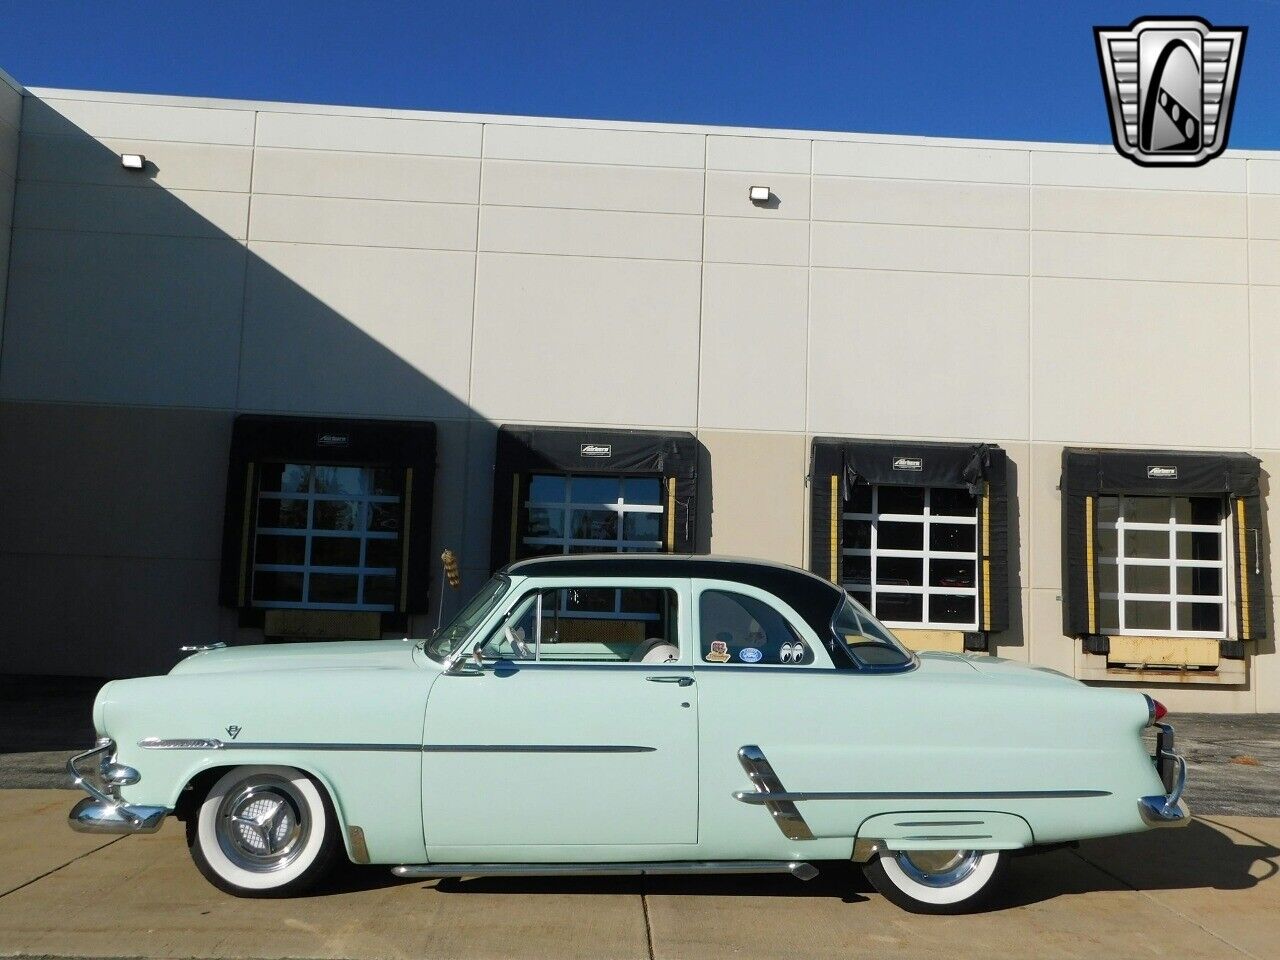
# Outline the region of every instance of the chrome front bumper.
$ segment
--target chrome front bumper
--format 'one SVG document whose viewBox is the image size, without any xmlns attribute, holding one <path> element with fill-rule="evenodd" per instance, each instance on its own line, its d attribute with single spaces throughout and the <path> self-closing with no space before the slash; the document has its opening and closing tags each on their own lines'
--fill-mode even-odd
<svg viewBox="0 0 1280 960">
<path fill-rule="evenodd" d="M 1182 797 L 1185 788 L 1187 772 L 1185 759 L 1174 750 L 1174 732 L 1171 725 L 1164 723 L 1156 723 L 1157 737 L 1156 751 L 1153 759 L 1167 794 L 1143 797 L 1139 801 L 1139 811 L 1144 822 L 1151 827 L 1181 827 L 1190 822 L 1191 814 Z"/>
<path fill-rule="evenodd" d="M 116 745 L 109 738 L 100 738 L 94 748 L 71 757 L 66 768 L 76 786 L 90 795 L 77 802 L 69 813 L 68 822 L 73 830 L 84 833 L 117 834 L 154 833 L 159 829 L 169 812 L 165 807 L 129 805 L 113 793 L 118 787 L 138 782 L 138 773 L 130 768 L 109 761 Z M 98 760 L 96 783 L 93 776 L 82 771 L 79 766 L 95 756 Z"/>
</svg>

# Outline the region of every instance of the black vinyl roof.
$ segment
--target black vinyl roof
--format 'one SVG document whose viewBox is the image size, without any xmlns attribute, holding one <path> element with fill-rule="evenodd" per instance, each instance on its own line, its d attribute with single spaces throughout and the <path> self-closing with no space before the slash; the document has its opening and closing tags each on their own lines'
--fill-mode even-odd
<svg viewBox="0 0 1280 960">
<path fill-rule="evenodd" d="M 569 577 L 673 577 L 723 580 L 752 586 L 778 597 L 802 616 L 818 636 L 827 637 L 833 616 L 844 596 L 844 591 L 814 574 L 794 567 L 748 558 L 655 554 L 599 554 L 595 555 L 562 555 L 525 559 L 509 565 L 505 572 L 518 576 Z"/>
</svg>

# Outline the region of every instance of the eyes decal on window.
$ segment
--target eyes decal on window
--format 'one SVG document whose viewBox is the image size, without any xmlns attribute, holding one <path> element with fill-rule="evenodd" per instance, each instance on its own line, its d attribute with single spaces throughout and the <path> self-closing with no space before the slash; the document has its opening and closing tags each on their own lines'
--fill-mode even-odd
<svg viewBox="0 0 1280 960">
<path fill-rule="evenodd" d="M 781 646 L 779 659 L 783 663 L 800 663 L 804 661 L 807 653 L 807 649 L 804 644 L 800 642 L 793 643 L 785 643 Z"/>
</svg>

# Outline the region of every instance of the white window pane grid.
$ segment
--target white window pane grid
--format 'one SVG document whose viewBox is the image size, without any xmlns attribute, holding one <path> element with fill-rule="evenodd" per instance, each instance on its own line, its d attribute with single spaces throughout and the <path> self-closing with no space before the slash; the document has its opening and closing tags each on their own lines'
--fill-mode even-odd
<svg viewBox="0 0 1280 960">
<path fill-rule="evenodd" d="M 1176 498 L 1158 498 L 1170 502 L 1168 522 L 1126 521 L 1123 498 L 1108 498 L 1116 503 L 1116 521 L 1098 521 L 1098 531 L 1115 531 L 1115 555 L 1097 554 L 1098 565 L 1115 569 L 1116 591 L 1098 591 L 1099 601 L 1115 601 L 1117 623 L 1102 623 L 1099 628 L 1122 635 L 1222 638 L 1226 636 L 1227 608 L 1226 511 L 1219 510 L 1221 520 L 1215 524 L 1180 522 L 1176 516 Z M 1147 531 L 1167 534 L 1167 554 L 1161 557 L 1126 557 L 1127 531 Z M 1180 603 L 1216 608 L 1220 630 L 1178 629 Z M 1217 592 L 1212 593 L 1183 593 L 1178 590 L 1178 570 L 1210 569 L 1219 571 Z M 1217 559 L 1178 558 L 1178 534 L 1207 534 L 1214 537 Z M 1133 584 L 1126 584 L 1126 570 L 1137 567 L 1160 568 L 1168 571 L 1167 590 L 1159 592 L 1142 592 Z M 1132 604 L 1167 607 L 1169 628 L 1165 629 L 1130 624 L 1128 605 Z"/>
<path fill-rule="evenodd" d="M 303 560 L 300 564 L 255 562 L 253 568 L 255 582 L 251 602 L 255 606 L 282 609 L 302 609 L 394 612 L 395 604 L 366 602 L 365 595 L 369 578 L 394 578 L 399 574 L 398 566 L 368 566 L 368 543 L 375 540 L 398 541 L 401 532 L 371 529 L 374 504 L 400 505 L 402 497 L 395 495 L 373 494 L 373 469 L 358 467 L 362 480 L 362 490 L 345 493 L 331 493 L 317 490 L 318 465 L 308 465 L 308 484 L 306 490 L 258 491 L 258 501 L 305 501 L 307 510 L 305 527 L 256 526 L 255 545 L 258 536 L 291 537 L 303 540 Z M 331 575 L 357 578 L 355 602 L 312 599 L 312 575 Z M 358 558 L 356 565 L 331 565 L 313 562 L 313 546 L 317 540 L 358 541 Z M 257 579 L 257 573 L 301 574 L 301 600 L 276 599 L 259 593 Z M 316 526 L 315 504 L 319 502 L 344 502 L 354 505 L 353 529 L 329 529 Z"/>
<path fill-rule="evenodd" d="M 881 487 L 874 484 L 871 488 L 871 512 L 843 512 L 843 519 L 870 523 L 870 548 L 844 548 L 842 552 L 845 557 L 870 558 L 870 584 L 846 580 L 843 586 L 851 592 L 871 595 L 871 610 L 876 613 L 879 595 L 888 594 L 918 595 L 922 597 L 922 616 L 920 620 L 893 620 L 879 615 L 882 622 L 891 627 L 961 630 L 977 630 L 977 579 L 978 547 L 976 502 L 972 514 L 933 513 L 933 488 L 924 488 L 923 512 L 919 514 L 881 513 L 879 509 Z M 931 585 L 931 564 L 933 560 L 967 561 L 974 564 L 974 587 Z M 931 596 L 974 597 L 974 615 L 971 621 L 934 621 L 929 614 Z M 921 585 L 902 585 L 880 582 L 880 560 L 893 558 L 920 559 L 922 572 Z M 974 526 L 974 549 L 965 551 L 949 551 L 930 548 L 931 528 L 937 526 Z M 922 549 L 889 548 L 880 546 L 880 526 L 884 523 L 920 525 Z"/>
<path fill-rule="evenodd" d="M 538 548 L 540 553 L 555 552 L 566 554 L 588 550 L 595 552 L 646 552 L 660 550 L 663 544 L 661 539 L 627 538 L 627 516 L 656 515 L 660 523 L 664 508 L 661 503 L 644 503 L 628 502 L 626 498 L 627 481 L 652 481 L 658 488 L 657 500 L 661 500 L 661 480 L 653 477 L 610 476 L 606 480 L 617 483 L 617 497 L 612 500 L 588 500 L 575 497 L 577 482 L 601 479 L 580 475 L 555 478 L 562 481 L 563 496 L 557 499 L 528 499 L 524 501 L 525 510 L 537 509 L 559 518 L 560 536 L 523 536 L 521 543 Z M 571 525 L 575 512 L 608 512 L 614 516 L 615 536 L 608 538 L 574 536 Z M 614 610 L 610 612 L 560 610 L 561 616 L 585 619 L 650 619 L 650 617 L 621 611 L 622 591 L 615 591 Z M 548 551 L 548 547 L 560 548 Z"/>
</svg>

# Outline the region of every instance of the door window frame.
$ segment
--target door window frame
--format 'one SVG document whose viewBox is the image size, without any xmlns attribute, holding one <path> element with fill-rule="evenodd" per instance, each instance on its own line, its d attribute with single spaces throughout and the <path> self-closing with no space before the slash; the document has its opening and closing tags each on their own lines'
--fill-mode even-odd
<svg viewBox="0 0 1280 960">
<path fill-rule="evenodd" d="M 685 578 L 636 578 L 612 576 L 604 577 L 532 577 L 514 581 L 505 602 L 499 605 L 467 641 L 465 656 L 472 657 L 477 649 L 481 650 L 505 619 L 532 595 L 551 590 L 574 589 L 661 589 L 673 591 L 676 596 L 676 613 L 674 619 L 679 655 L 677 660 L 661 664 L 649 664 L 614 661 L 550 661 L 484 657 L 484 664 L 510 663 L 521 669 L 536 667 L 540 669 L 610 669 L 631 668 L 648 670 L 687 667 L 695 660 L 692 650 L 696 644 L 684 638 L 695 638 L 691 609 L 691 581 Z"/>
</svg>

